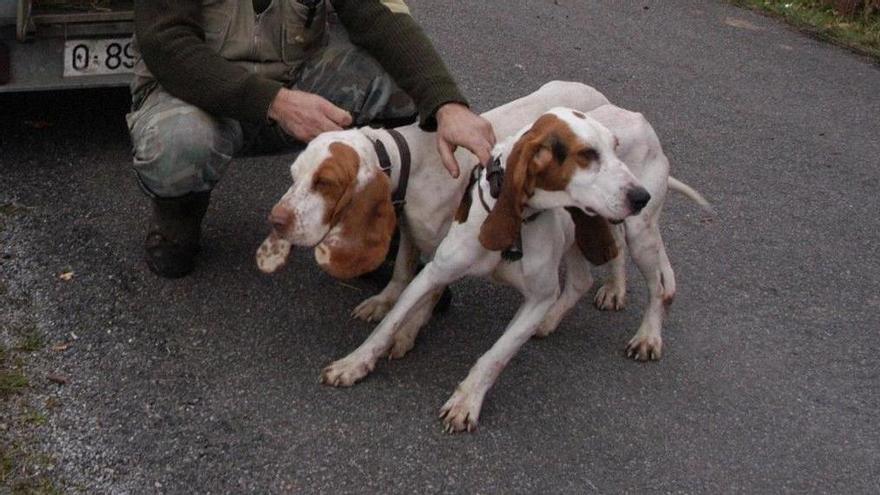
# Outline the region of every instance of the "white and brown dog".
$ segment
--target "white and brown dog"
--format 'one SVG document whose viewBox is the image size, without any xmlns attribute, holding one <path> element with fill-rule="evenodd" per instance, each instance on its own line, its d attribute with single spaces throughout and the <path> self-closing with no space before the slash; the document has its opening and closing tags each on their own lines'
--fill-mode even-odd
<svg viewBox="0 0 880 495">
<path fill-rule="evenodd" d="M 549 333 L 591 285 L 590 266 L 577 243 L 575 223 L 565 207 L 571 207 L 618 222 L 640 212 L 650 202 L 650 195 L 615 153 L 616 138 L 609 130 L 582 112 L 558 107 L 546 113 L 515 136 L 495 147 L 499 170 L 477 171 L 471 190 L 467 191 L 449 233 L 440 244 L 432 260 L 405 289 L 396 304 L 364 343 L 348 356 L 329 365 L 322 373 L 322 382 L 334 386 L 350 386 L 368 374 L 380 358 L 391 350 L 398 332 L 407 330 L 412 315 L 435 299 L 447 285 L 467 275 L 488 276 L 493 280 L 513 286 L 523 294 L 524 301 L 502 336 L 490 350 L 481 357 L 440 412 L 449 431 L 473 430 L 476 426 L 485 394 L 520 346 L 539 331 Z M 566 286 L 560 295 L 559 268 L 564 258 L 566 267 Z M 519 259 L 514 261 L 501 253 L 514 247 L 519 248 Z M 503 185 L 498 187 L 496 177 L 503 173 Z"/>
</svg>

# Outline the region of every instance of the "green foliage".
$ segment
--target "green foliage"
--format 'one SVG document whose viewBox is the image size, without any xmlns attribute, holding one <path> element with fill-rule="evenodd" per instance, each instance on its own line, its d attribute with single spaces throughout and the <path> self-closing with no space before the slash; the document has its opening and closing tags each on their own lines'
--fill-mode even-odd
<svg viewBox="0 0 880 495">
<path fill-rule="evenodd" d="M 880 61 L 880 12 L 867 9 L 862 13 L 847 17 L 839 14 L 822 0 L 731 0 L 736 4 L 768 12 L 781 17 L 797 27 L 808 30 L 818 37 L 853 49 L 868 55 Z"/>
<path fill-rule="evenodd" d="M 41 334 L 34 325 L 24 330 L 19 344 L 17 350 L 28 352 L 33 352 L 41 349 L 45 346 L 45 342 Z"/>
<path fill-rule="evenodd" d="M 55 485 L 53 481 L 41 475 L 34 474 L 33 469 L 38 466 L 42 469 L 53 462 L 50 458 L 36 456 L 18 444 L 0 445 L 0 493 L 9 493 L 13 495 L 53 495 L 62 493 Z"/>
<path fill-rule="evenodd" d="M 0 398 L 4 398 L 17 392 L 28 386 L 29 383 L 26 377 L 22 374 L 16 371 L 0 369 Z"/>
</svg>

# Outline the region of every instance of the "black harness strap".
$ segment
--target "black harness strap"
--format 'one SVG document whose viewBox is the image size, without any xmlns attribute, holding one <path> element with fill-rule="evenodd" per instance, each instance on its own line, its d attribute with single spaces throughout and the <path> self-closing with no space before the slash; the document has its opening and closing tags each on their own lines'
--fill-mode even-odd
<svg viewBox="0 0 880 495">
<path fill-rule="evenodd" d="M 477 184 L 478 196 L 483 207 L 488 212 L 492 212 L 484 198 L 483 193 L 483 189 L 479 185 L 479 176 L 484 169 L 486 172 L 486 178 L 490 188 L 490 194 L 495 200 L 499 197 L 502 189 L 505 171 L 501 166 L 500 157 L 495 157 L 487 168 L 479 164 L 475 167 L 472 179 Z M 523 257 L 522 244 L 522 236 L 521 232 L 513 245 L 501 252 L 502 258 L 507 261 L 517 261 Z M 541 211 L 538 211 L 527 217 L 522 220 L 523 224 L 529 223 L 534 220 L 540 215 Z"/>
<path fill-rule="evenodd" d="M 392 197 L 392 202 L 396 208 L 401 208 L 405 205 L 405 201 L 411 165 L 411 154 L 409 146 L 404 137 L 398 131 L 390 129 L 386 131 L 391 135 L 398 147 L 401 160 L 401 170 L 397 188 Z"/>
<path fill-rule="evenodd" d="M 490 193 L 492 197 L 496 199 L 500 196 L 503 183 L 505 170 L 501 166 L 501 157 L 499 155 L 492 160 L 486 169 L 486 174 L 490 187 Z"/>
<path fill-rule="evenodd" d="M 477 165 L 475 169 L 475 184 L 477 182 L 478 196 L 483 207 L 487 212 L 491 212 L 491 208 L 488 205 L 484 198 L 483 193 L 483 189 L 479 185 L 479 176 L 485 168 L 481 165 Z"/>
<path fill-rule="evenodd" d="M 385 129 L 395 142 L 397 146 L 401 161 L 399 178 L 397 187 L 394 191 L 391 198 L 396 212 L 400 212 L 406 202 L 406 195 L 411 166 L 411 154 L 410 149 L 404 137 L 397 131 L 393 129 Z M 391 179 L 392 173 L 392 166 L 390 156 L 385 146 L 380 139 L 376 139 L 373 143 L 379 162 L 381 168 Z"/>
<path fill-rule="evenodd" d="M 377 155 L 379 161 L 380 167 L 390 178 L 391 175 L 391 162 L 390 157 L 385 146 L 380 139 L 373 142 L 375 151 Z"/>
</svg>

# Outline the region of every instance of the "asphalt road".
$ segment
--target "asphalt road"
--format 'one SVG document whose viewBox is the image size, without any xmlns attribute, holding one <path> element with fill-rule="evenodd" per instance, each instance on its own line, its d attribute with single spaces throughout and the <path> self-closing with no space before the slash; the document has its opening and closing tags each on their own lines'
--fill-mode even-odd
<svg viewBox="0 0 880 495">
<path fill-rule="evenodd" d="M 266 233 L 265 214 L 287 186 L 289 155 L 239 160 L 218 189 L 206 221 L 205 250 L 195 275 L 180 281 L 159 280 L 147 271 L 139 251 L 148 207 L 129 170 L 124 91 L 106 91 L 0 98 L 0 204 L 4 204 L 0 237 L 1 314 L 30 318 L 52 343 L 77 337 L 68 350 L 35 352 L 35 393 L 57 400 L 38 436 L 43 449 L 57 459 L 53 476 L 67 490 L 91 493 L 461 492 L 536 493 L 880 493 L 880 379 L 878 375 L 880 188 L 880 69 L 865 59 L 806 37 L 771 19 L 712 0 L 594 1 L 496 0 L 475 2 L 411 0 L 410 4 L 474 103 L 481 111 L 529 92 L 550 79 L 578 80 L 593 85 L 619 105 L 643 112 L 657 129 L 677 176 L 706 193 L 720 213 L 716 223 L 700 224 L 697 207 L 673 195 L 664 214 L 663 232 L 678 279 L 679 294 L 665 329 L 665 354 L 660 363 L 638 364 L 623 358 L 622 347 L 637 326 L 647 293 L 633 272 L 629 307 L 617 314 L 599 313 L 585 299 L 550 339 L 527 343 L 490 393 L 477 434 L 444 435 L 436 412 L 479 355 L 491 346 L 519 304 L 513 291 L 470 280 L 458 285 L 452 311 L 432 322 L 405 360 L 381 365 L 369 379 L 348 391 L 318 385 L 319 368 L 357 346 L 371 328 L 348 318 L 350 309 L 376 289 L 367 282 L 341 285 L 318 271 L 309 253 L 299 253 L 283 274 L 269 278 L 256 271 L 252 255 Z M 70 377 L 67 386 L 54 385 L 41 377 L 50 371 Z"/>
</svg>

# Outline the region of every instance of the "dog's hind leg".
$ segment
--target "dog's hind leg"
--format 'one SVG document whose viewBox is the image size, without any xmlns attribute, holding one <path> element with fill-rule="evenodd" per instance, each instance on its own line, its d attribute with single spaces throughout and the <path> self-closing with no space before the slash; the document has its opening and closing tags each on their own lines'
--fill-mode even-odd
<svg viewBox="0 0 880 495">
<path fill-rule="evenodd" d="M 649 302 L 638 330 L 626 347 L 627 356 L 640 361 L 661 359 L 663 345 L 661 331 L 664 318 L 674 298 L 676 290 L 675 276 L 671 266 L 656 222 L 652 221 L 648 224 L 631 225 L 627 224 L 627 239 L 633 259 L 644 277 L 649 291 Z M 640 222 L 639 218 L 634 222 Z"/>
<path fill-rule="evenodd" d="M 626 291 L 626 255 L 627 245 L 622 226 L 615 226 L 612 230 L 614 237 L 618 247 L 618 253 L 616 257 L 610 261 L 610 273 L 596 292 L 594 299 L 594 305 L 601 310 L 612 310 L 617 311 L 623 309 L 625 305 Z"/>
<path fill-rule="evenodd" d="M 543 321 L 535 332 L 536 337 L 546 337 L 555 331 L 563 317 L 569 312 L 594 283 L 590 271 L 590 265 L 584 257 L 577 245 L 573 245 L 566 253 L 564 257 L 565 267 L 565 282 L 563 291 L 548 311 Z"/>
</svg>

